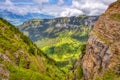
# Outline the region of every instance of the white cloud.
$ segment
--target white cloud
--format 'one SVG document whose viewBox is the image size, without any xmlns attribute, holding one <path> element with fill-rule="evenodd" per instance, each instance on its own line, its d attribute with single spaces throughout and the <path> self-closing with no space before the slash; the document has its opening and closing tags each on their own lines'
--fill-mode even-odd
<svg viewBox="0 0 120 80">
<path fill-rule="evenodd" d="M 92 15 L 99 15 L 104 12 L 107 8 L 109 4 L 117 0 L 108 0 L 110 1 L 106 0 L 72 0 L 72 5 L 73 7 L 83 11 L 85 13 L 83 14 Z"/>
<path fill-rule="evenodd" d="M 81 14 L 83 14 L 83 12 L 77 9 L 72 8 L 74 9 L 70 8 L 65 8 L 61 13 L 59 16 L 64 16 L 62 17 L 69 16 L 73 16 Z"/>
<path fill-rule="evenodd" d="M 58 0 L 58 5 L 63 5 L 64 4 L 64 0 Z"/>
<path fill-rule="evenodd" d="M 101 0 L 104 4 L 108 5 L 112 2 L 116 1 L 118 0 Z"/>
<path fill-rule="evenodd" d="M 6 0 L 4 4 L 4 5 L 9 6 L 13 6 L 13 4 L 10 0 Z"/>
<path fill-rule="evenodd" d="M 37 6 L 33 5 L 35 6 L 31 5 L 27 4 L 29 5 L 20 5 L 18 6 L 14 5 L 14 3 L 10 0 L 6 0 L 2 5 L 1 3 L 0 9 L 2 10 L 6 10 L 10 12 L 13 12 L 14 14 L 25 15 L 29 13 L 42 13 L 39 7 L 40 6 L 35 5 Z M 48 0 L 46 0 L 46 1 L 47 1 Z M 44 1 L 43 0 L 43 2 L 44 2 Z"/>
<path fill-rule="evenodd" d="M 71 6 L 61 5 L 62 6 L 58 5 L 46 6 L 44 6 L 43 11 L 46 13 L 50 13 L 48 14 L 53 15 L 57 17 L 66 16 L 75 16 L 83 14 L 90 15 L 99 15 L 105 11 L 110 3 L 114 2 L 116 0 L 108 0 L 110 1 L 102 0 L 72 0 L 72 5 Z"/>
<path fill-rule="evenodd" d="M 12 0 L 7 0 L 2 4 L 0 5 L 0 9 L 5 10 L 7 10 L 16 14 L 24 15 L 30 13 L 37 13 L 48 14 L 56 17 L 69 16 L 75 16 L 83 14 L 90 15 L 99 15 L 104 12 L 107 8 L 109 4 L 117 0 L 72 0 L 72 5 L 65 5 L 65 4 L 64 0 L 58 0 L 58 3 L 53 5 L 52 3 L 52 5 L 48 4 L 42 4 L 45 3 L 49 3 L 49 0 L 34 0 L 32 1 L 36 4 L 34 5 L 28 5 L 30 4 L 22 5 L 16 5 L 12 2 L 10 1 Z"/>
</svg>

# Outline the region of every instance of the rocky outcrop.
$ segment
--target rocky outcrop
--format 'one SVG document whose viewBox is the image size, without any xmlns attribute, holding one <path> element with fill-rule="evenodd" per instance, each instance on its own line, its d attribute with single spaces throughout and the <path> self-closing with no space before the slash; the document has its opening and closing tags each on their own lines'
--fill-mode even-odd
<svg viewBox="0 0 120 80">
<path fill-rule="evenodd" d="M 90 37 L 88 41 L 87 46 L 86 53 L 83 58 L 82 66 L 85 80 L 95 80 L 98 76 L 102 76 L 108 69 L 112 69 L 115 73 L 118 72 L 119 69 L 115 70 L 115 67 L 119 65 L 120 63 L 120 0 L 119 0 L 114 3 L 110 5 L 110 6 L 105 13 L 101 15 L 97 22 L 95 24 L 93 31 L 91 32 Z"/>
<path fill-rule="evenodd" d="M 0 80 L 9 80 L 9 76 L 10 76 L 8 69 L 2 64 L 0 64 Z"/>
</svg>

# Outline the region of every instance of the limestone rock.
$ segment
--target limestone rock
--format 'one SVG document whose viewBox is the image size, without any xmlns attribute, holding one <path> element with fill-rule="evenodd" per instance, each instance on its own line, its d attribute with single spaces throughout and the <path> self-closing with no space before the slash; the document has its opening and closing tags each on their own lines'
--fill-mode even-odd
<svg viewBox="0 0 120 80">
<path fill-rule="evenodd" d="M 119 0 L 114 3 L 110 5 L 110 6 L 105 13 L 101 15 L 97 22 L 95 24 L 93 31 L 92 31 L 89 39 L 87 45 L 86 53 L 84 57 L 83 56 L 83 60 L 82 64 L 84 76 L 85 80 L 95 80 L 97 76 L 101 76 L 107 69 L 112 69 L 116 66 L 120 64 L 120 0 Z"/>
<path fill-rule="evenodd" d="M 0 64 L 0 80 L 9 80 L 9 75 L 10 77 L 9 72 L 6 67 L 2 64 Z"/>
</svg>

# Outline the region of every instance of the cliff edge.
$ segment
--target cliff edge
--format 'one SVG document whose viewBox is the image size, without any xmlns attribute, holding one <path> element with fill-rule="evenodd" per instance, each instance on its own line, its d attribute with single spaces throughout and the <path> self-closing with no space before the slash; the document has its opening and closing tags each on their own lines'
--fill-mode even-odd
<svg viewBox="0 0 120 80">
<path fill-rule="evenodd" d="M 85 80 L 116 80 L 120 79 L 120 0 L 117 0 L 117 1 L 111 4 L 104 14 L 103 13 L 95 24 L 94 28 L 90 35 L 90 37 L 87 44 L 86 50 L 86 54 L 84 55 L 82 64 L 83 72 Z M 109 75 L 109 77 L 105 79 L 106 74 L 107 75 Z"/>
</svg>

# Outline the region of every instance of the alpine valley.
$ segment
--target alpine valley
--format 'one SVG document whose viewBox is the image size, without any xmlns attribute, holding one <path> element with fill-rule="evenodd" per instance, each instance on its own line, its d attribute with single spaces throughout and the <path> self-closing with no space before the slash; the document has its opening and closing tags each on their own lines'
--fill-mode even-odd
<svg viewBox="0 0 120 80">
<path fill-rule="evenodd" d="M 81 52 L 82 54 L 82 50 L 85 46 L 88 39 L 89 34 L 92 29 L 95 22 L 98 18 L 98 16 L 89 16 L 82 15 L 75 17 L 76 16 L 70 17 L 64 17 L 52 19 L 41 19 L 43 20 L 36 19 L 28 21 L 19 26 L 19 29 L 34 42 L 37 46 L 39 48 L 50 57 L 56 61 L 58 66 L 67 73 L 68 73 L 69 70 L 73 68 L 73 66 L 78 58 L 80 54 Z"/>
<path fill-rule="evenodd" d="M 27 17 L 22 17 L 18 15 L 14 15 L 15 17 L 19 19 L 18 23 L 14 22 L 15 18 L 11 16 L 13 14 L 9 12 L 7 13 L 10 14 L 4 17 L 3 13 L 0 13 L 0 26 L 0 80 L 120 80 L 120 0 L 116 0 L 116 2 L 112 3 L 104 13 L 99 16 L 91 16 L 81 15 L 77 16 L 65 17 L 54 18 L 53 16 L 50 16 L 39 14 L 40 15 L 48 17 L 45 19 L 33 19 L 32 16 L 28 15 L 28 18 Z M 19 23 L 20 22 L 24 22 L 23 24 L 15 26 L 14 25 Z M 8 2 L 6 3 L 12 4 L 9 0 L 7 0 Z M 28 19 L 26 20 L 23 19 L 26 18 Z"/>
</svg>

